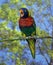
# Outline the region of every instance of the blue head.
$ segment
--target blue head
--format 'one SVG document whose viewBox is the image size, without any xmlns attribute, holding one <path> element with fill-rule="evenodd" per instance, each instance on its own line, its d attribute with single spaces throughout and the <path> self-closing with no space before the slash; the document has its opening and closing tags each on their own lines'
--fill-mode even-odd
<svg viewBox="0 0 53 65">
<path fill-rule="evenodd" d="M 29 15 L 29 13 L 27 9 L 25 8 L 21 8 L 20 11 L 20 17 L 23 18 L 27 18 Z"/>
</svg>

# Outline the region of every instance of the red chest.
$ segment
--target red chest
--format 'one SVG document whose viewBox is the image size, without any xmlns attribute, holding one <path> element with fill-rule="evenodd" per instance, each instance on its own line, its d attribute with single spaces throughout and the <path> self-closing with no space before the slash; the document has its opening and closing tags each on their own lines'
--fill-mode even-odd
<svg viewBox="0 0 53 65">
<path fill-rule="evenodd" d="M 33 25 L 33 21 L 34 22 L 32 17 L 29 17 L 25 19 L 20 18 L 19 22 L 19 26 L 23 27 L 27 27 Z"/>
</svg>

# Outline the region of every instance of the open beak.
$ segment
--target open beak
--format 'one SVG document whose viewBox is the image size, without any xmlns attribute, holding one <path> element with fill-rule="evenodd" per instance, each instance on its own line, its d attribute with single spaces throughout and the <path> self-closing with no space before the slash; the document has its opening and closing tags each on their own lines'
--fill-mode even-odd
<svg viewBox="0 0 53 65">
<path fill-rule="evenodd" d="M 23 10 L 18 11 L 20 12 L 21 15 L 23 12 Z"/>
<path fill-rule="evenodd" d="M 18 11 L 20 12 L 20 16 L 23 17 L 24 15 L 24 14 L 23 10 Z"/>
</svg>

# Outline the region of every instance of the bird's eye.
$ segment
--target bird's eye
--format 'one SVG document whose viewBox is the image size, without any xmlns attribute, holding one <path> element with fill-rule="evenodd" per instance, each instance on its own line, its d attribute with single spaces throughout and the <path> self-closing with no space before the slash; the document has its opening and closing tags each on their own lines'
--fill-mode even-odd
<svg viewBox="0 0 53 65">
<path fill-rule="evenodd" d="M 26 10 L 25 11 L 26 13 Z"/>
</svg>

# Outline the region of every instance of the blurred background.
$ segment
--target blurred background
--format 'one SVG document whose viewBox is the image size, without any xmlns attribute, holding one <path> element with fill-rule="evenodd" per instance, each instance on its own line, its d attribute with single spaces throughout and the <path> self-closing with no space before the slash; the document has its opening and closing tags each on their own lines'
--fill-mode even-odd
<svg viewBox="0 0 53 65">
<path fill-rule="evenodd" d="M 0 61 L 0 65 L 53 65 L 53 39 L 45 38 L 47 39 L 43 38 L 45 39 L 37 39 L 35 47 L 36 47 L 35 56 L 36 56 L 35 59 L 32 58 L 30 50 L 26 41 L 27 40 L 16 40 L 10 41 L 9 39 L 16 39 L 17 37 L 21 37 L 21 35 L 22 37 L 21 32 L 19 28 L 19 17 L 20 19 L 19 9 L 24 7 L 28 9 L 30 13 L 30 15 L 34 18 L 36 25 L 36 30 L 37 36 L 42 36 L 40 37 L 49 36 L 53 36 L 53 0 L 0 0 Z M 4 39 L 8 39 L 9 40 L 7 41 L 3 41 L 1 43 L 1 39 L 2 40 Z"/>
</svg>

